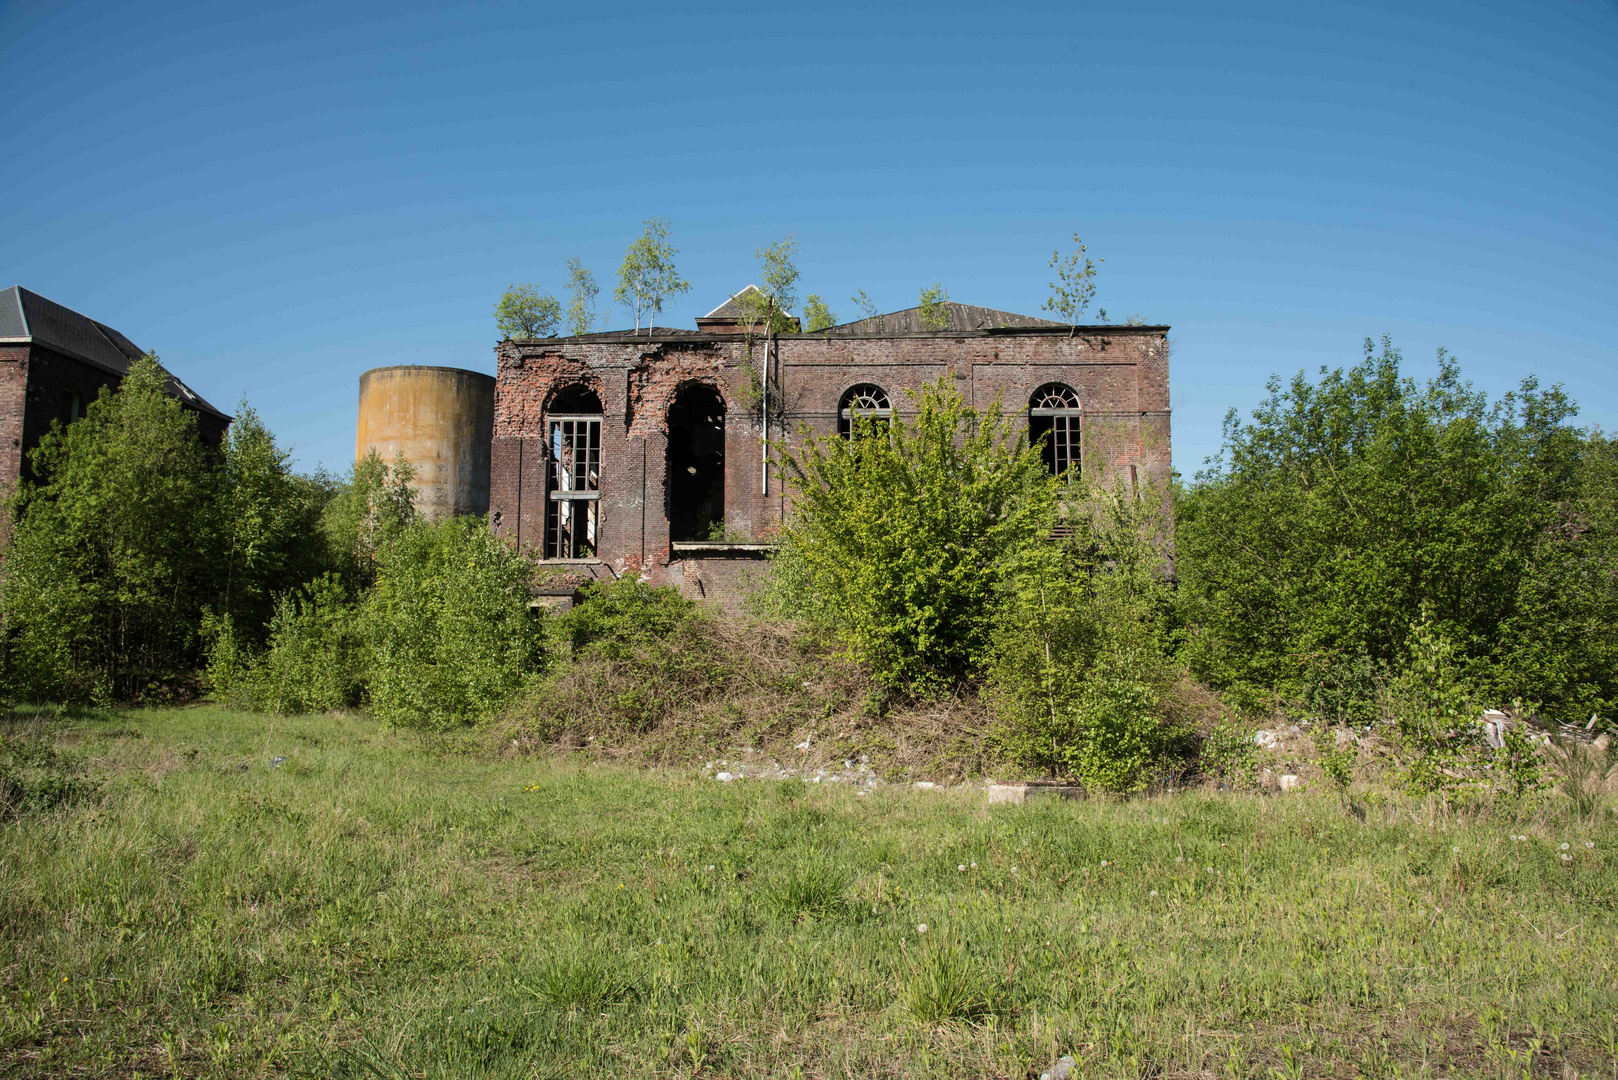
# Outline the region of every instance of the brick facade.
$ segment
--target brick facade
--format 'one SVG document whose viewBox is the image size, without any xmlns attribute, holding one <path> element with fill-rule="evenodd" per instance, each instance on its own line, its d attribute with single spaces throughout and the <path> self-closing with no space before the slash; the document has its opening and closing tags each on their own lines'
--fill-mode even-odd
<svg viewBox="0 0 1618 1080">
<path fill-rule="evenodd" d="M 1069 327 L 951 304 L 954 324 L 992 322 L 995 315 L 1024 324 L 931 332 L 885 328 L 879 319 L 836 328 L 830 332 L 780 335 L 772 348 L 766 339 L 731 333 L 660 330 L 502 343 L 499 347 L 489 508 L 496 533 L 543 555 L 547 498 L 546 411 L 555 393 L 575 383 L 590 387 L 603 405 L 597 558 L 574 565 L 599 577 L 643 570 L 655 581 L 674 583 L 688 594 L 733 606 L 762 570 L 753 553 L 735 542 L 768 542 L 789 510 L 777 467 L 764 468 L 766 433 L 770 459 L 797 440 L 800 427 L 816 435 L 836 432 L 840 400 L 850 387 L 866 382 L 881 387 L 901 415 L 910 403 L 907 394 L 949 376 L 969 403 L 984 407 L 998 397 L 1009 411 L 1025 410 L 1035 389 L 1052 381 L 1071 387 L 1080 400 L 1083 469 L 1098 480 L 1167 485 L 1171 472 L 1167 330 L 1164 326 Z M 669 411 L 677 393 L 693 383 L 712 387 L 724 403 L 724 545 L 671 545 L 668 489 Z M 769 420 L 763 424 L 755 387 L 766 362 L 772 370 Z"/>
</svg>

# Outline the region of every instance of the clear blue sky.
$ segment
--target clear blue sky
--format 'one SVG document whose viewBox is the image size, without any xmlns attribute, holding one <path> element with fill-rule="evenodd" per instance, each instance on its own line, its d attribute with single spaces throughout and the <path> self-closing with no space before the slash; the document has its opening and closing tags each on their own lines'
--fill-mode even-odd
<svg viewBox="0 0 1618 1080">
<path fill-rule="evenodd" d="M 0 74 L 7 164 L 0 171 L 0 288 L 19 283 L 121 329 L 227 411 L 245 394 L 304 465 L 345 468 L 352 456 L 358 373 L 394 362 L 493 368 L 491 305 L 508 282 L 531 280 L 560 292 L 565 258 L 579 254 L 606 286 L 643 217 L 667 216 L 691 290 L 659 322 L 682 327 L 756 275 L 755 248 L 793 232 L 800 239 L 804 284 L 849 319 L 857 287 L 889 311 L 912 305 L 921 284 L 941 279 L 958 300 L 1036 314 L 1045 295 L 1049 253 L 1076 230 L 1102 258 L 1097 305 L 1173 326 L 1174 460 L 1188 476 L 1218 447 L 1224 410 L 1251 407 L 1270 373 L 1354 362 L 1364 336 L 1392 333 L 1416 375 L 1431 372 L 1435 347 L 1450 346 L 1477 385 L 1498 394 L 1529 373 L 1567 384 L 1589 422 L 1618 428 L 1618 5 L 1608 2 L 1046 6 L 855 5 L 851 7 L 483 4 L 170 5 L 24 2 L 0 5 Z"/>
</svg>

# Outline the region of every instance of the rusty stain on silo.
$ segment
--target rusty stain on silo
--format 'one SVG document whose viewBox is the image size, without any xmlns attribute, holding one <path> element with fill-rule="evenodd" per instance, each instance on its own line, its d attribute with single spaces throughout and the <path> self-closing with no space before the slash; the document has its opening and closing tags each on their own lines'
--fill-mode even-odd
<svg viewBox="0 0 1618 1080">
<path fill-rule="evenodd" d="M 388 462 L 401 455 L 415 468 L 416 509 L 430 521 L 461 515 L 483 516 L 488 513 L 495 378 L 483 373 L 444 367 L 402 365 L 372 369 L 360 375 L 356 461 L 374 449 Z"/>
</svg>

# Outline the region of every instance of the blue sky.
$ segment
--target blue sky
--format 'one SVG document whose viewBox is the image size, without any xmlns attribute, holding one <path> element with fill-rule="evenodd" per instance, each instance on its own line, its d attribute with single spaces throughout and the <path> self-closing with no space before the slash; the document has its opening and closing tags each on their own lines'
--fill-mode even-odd
<svg viewBox="0 0 1618 1080">
<path fill-rule="evenodd" d="M 532 280 L 560 292 L 566 258 L 580 255 L 606 286 L 644 217 L 668 217 L 691 290 L 658 321 L 681 327 L 756 275 L 755 248 L 793 232 L 800 242 L 804 285 L 851 319 L 850 293 L 863 288 L 887 311 L 913 305 L 920 285 L 941 279 L 958 300 L 1036 314 L 1045 295 L 1050 253 L 1077 230 L 1102 264 L 1097 305 L 1173 326 L 1174 460 L 1188 476 L 1218 447 L 1225 409 L 1252 407 L 1270 373 L 1354 363 L 1364 336 L 1391 333 L 1419 376 L 1446 344 L 1478 386 L 1499 394 L 1528 374 L 1567 385 L 1589 423 L 1618 428 L 1618 11 L 1610 2 L 1354 5 L 866 5 L 831 7 L 323 3 L 252 11 L 245 6 L 19 2 L 0 5 L 0 70 L 8 164 L 0 173 L 0 287 L 21 284 L 123 330 L 224 409 L 246 395 L 305 467 L 345 468 L 352 457 L 358 374 L 380 364 L 426 363 L 493 371 L 492 305 L 508 282 Z"/>
</svg>

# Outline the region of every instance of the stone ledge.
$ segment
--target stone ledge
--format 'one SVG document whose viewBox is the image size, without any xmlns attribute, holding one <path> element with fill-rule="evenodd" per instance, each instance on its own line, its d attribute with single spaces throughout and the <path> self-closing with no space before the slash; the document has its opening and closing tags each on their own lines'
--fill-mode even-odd
<svg viewBox="0 0 1618 1080">
<path fill-rule="evenodd" d="M 1016 784 L 995 784 L 988 787 L 988 803 L 993 804 L 997 803 L 1018 804 L 1034 801 L 1083 799 L 1087 794 L 1080 785 L 1051 782 L 1035 782 Z"/>
</svg>

